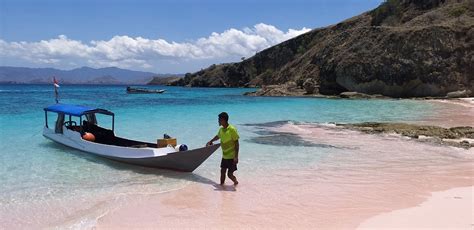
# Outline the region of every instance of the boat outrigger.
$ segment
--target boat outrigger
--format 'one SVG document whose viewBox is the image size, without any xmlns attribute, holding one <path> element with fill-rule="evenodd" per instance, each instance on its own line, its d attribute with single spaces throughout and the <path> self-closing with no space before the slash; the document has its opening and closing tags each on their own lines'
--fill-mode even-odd
<svg viewBox="0 0 474 230">
<path fill-rule="evenodd" d="M 148 167 L 161 168 L 188 172 L 192 172 L 199 166 L 220 146 L 219 144 L 195 149 L 182 151 L 170 145 L 159 148 L 158 144 L 132 140 L 116 136 L 114 130 L 115 114 L 107 110 L 76 105 L 60 104 L 56 104 L 45 108 L 45 126 L 43 132 L 43 136 L 54 141 L 78 150 L 102 157 L 121 162 Z M 96 114 L 101 114 L 111 116 L 112 120 L 110 130 L 99 126 L 97 121 Z M 57 118 L 54 129 L 48 127 L 48 113 L 57 113 Z"/>
</svg>

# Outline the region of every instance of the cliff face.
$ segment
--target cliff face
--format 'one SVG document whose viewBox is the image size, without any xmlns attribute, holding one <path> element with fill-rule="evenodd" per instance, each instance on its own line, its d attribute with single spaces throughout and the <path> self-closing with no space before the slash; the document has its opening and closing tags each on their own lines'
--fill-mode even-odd
<svg viewBox="0 0 474 230">
<path fill-rule="evenodd" d="M 276 85 L 284 85 L 289 82 L 294 82 L 300 88 L 306 88 L 307 94 L 318 94 L 335 95 L 347 91 L 355 91 L 368 94 L 380 94 L 393 97 L 410 97 L 443 96 L 452 91 L 464 90 L 474 97 L 474 0 L 390 0 L 373 10 L 335 25 L 311 31 L 307 33 L 269 48 L 242 62 L 216 65 L 192 74 L 186 74 L 185 78 L 174 83 L 178 85 L 217 87 L 238 87 Z M 311 83 L 315 87 L 306 87 L 306 83 Z"/>
</svg>

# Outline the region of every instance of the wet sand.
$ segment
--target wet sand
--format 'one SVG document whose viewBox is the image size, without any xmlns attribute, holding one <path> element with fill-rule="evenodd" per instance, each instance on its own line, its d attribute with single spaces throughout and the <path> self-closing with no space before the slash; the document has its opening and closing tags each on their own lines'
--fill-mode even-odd
<svg viewBox="0 0 474 230">
<path fill-rule="evenodd" d="M 430 199 L 432 192 L 443 191 L 454 188 L 474 186 L 474 151 L 434 144 L 418 142 L 395 135 L 371 135 L 324 125 L 288 123 L 277 127 L 268 127 L 267 131 L 298 134 L 304 140 L 334 148 L 334 153 L 324 157 L 316 163 L 304 168 L 287 167 L 262 174 L 254 172 L 236 173 L 241 183 L 237 187 L 231 186 L 229 180 L 224 188 L 210 182 L 202 183 L 194 183 L 180 190 L 154 195 L 130 195 L 121 206 L 98 219 L 96 227 L 100 229 L 159 228 L 188 228 L 209 229 L 264 228 L 285 229 L 289 228 L 334 229 L 355 229 L 362 223 L 379 228 L 388 228 L 395 226 L 378 215 L 415 207 Z M 468 114 L 460 120 L 456 120 L 457 125 L 472 121 L 473 114 L 466 112 L 467 107 L 452 105 L 453 110 L 448 111 L 454 114 Z M 453 215 L 465 215 L 465 209 L 450 210 Z M 448 206 L 435 203 L 431 208 L 442 209 Z M 418 227 L 418 222 L 406 223 L 405 227 Z M 245 169 L 245 161 L 241 159 L 239 170 Z M 408 214 L 398 214 L 393 218 L 401 218 L 407 215 L 411 215 L 409 210 Z M 216 182 L 218 178 L 207 178 Z M 369 218 L 383 221 L 373 221 Z"/>
<path fill-rule="evenodd" d="M 474 98 L 461 98 L 463 99 L 437 100 L 431 100 L 427 101 L 439 106 L 437 114 L 433 114 L 431 117 L 425 118 L 417 123 L 428 125 L 436 125 L 444 127 L 465 126 L 469 126 L 474 127 Z"/>
<path fill-rule="evenodd" d="M 463 187 L 440 192 L 433 193 L 429 199 L 418 206 L 406 209 L 398 210 L 391 212 L 378 215 L 363 222 L 358 228 L 358 230 L 379 229 L 456 229 L 460 230 L 464 229 L 469 230 L 474 228 L 474 217 L 473 202 L 474 187 Z"/>
</svg>

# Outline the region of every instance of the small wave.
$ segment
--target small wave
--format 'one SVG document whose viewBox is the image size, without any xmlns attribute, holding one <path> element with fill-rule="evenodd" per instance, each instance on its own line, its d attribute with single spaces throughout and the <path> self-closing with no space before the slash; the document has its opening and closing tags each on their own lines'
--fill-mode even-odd
<svg viewBox="0 0 474 230">
<path fill-rule="evenodd" d="M 241 124 L 242 126 L 246 126 L 263 127 L 279 127 L 288 124 L 296 124 L 296 122 L 295 121 L 287 120 L 283 120 L 279 121 L 266 122 L 258 123 L 251 123 Z"/>
<path fill-rule="evenodd" d="M 447 100 L 448 99 L 433 100 L 433 101 L 446 104 L 449 104 L 462 106 L 470 108 L 474 108 L 474 98 L 461 98 L 457 99 L 453 99 Z"/>
<path fill-rule="evenodd" d="M 337 127 L 336 123 L 330 122 L 325 122 L 323 123 L 317 123 L 317 125 L 324 127 L 328 127 L 332 128 Z"/>
<path fill-rule="evenodd" d="M 52 90 L 0 90 L 0 93 L 13 93 L 17 92 L 28 93 L 43 92 L 52 92 Z"/>
</svg>

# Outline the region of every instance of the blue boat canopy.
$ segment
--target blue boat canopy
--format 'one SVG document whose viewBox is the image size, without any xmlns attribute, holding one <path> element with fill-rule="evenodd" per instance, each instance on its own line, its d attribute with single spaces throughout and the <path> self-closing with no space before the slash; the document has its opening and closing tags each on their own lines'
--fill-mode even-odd
<svg viewBox="0 0 474 230">
<path fill-rule="evenodd" d="M 65 115 L 80 116 L 87 114 L 95 113 L 99 113 L 113 116 L 115 114 L 105 109 L 94 108 L 76 105 L 62 104 L 57 104 L 44 108 L 45 111 L 67 114 Z"/>
</svg>

